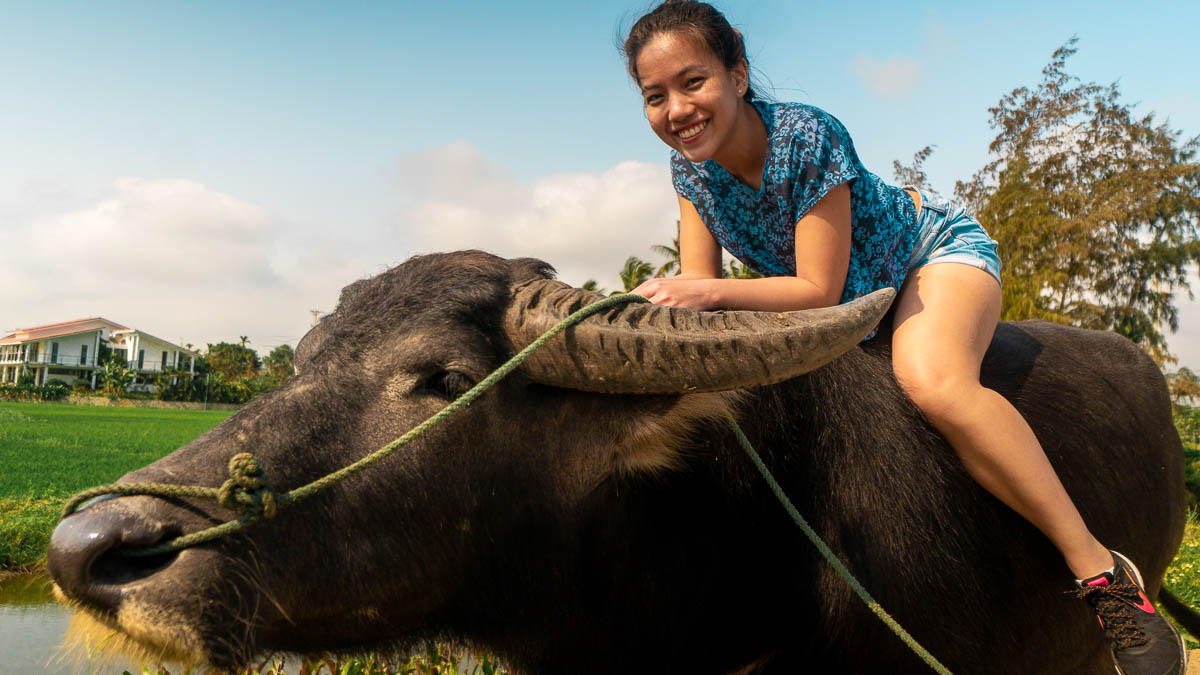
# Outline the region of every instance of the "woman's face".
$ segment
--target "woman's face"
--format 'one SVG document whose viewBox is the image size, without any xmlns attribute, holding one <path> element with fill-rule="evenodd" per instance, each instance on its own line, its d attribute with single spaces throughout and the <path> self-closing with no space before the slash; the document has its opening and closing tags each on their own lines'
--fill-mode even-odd
<svg viewBox="0 0 1200 675">
<path fill-rule="evenodd" d="M 719 156 L 723 147 L 728 141 L 742 112 L 741 104 L 747 81 L 745 63 L 738 64 L 731 70 L 724 67 L 719 58 L 697 40 L 685 34 L 663 33 L 652 38 L 644 45 L 636 61 L 646 116 L 651 127 L 662 141 L 696 163 Z"/>
</svg>

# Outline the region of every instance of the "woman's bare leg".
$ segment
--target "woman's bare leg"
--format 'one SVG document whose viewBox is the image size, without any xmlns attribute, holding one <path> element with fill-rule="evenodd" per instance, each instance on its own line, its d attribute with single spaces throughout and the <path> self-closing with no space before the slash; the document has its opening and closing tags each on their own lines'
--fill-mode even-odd
<svg viewBox="0 0 1200 675">
<path fill-rule="evenodd" d="M 979 484 L 1036 526 L 1057 546 L 1076 578 L 1085 579 L 1113 566 L 1111 554 L 1090 533 L 1027 422 L 1005 398 L 979 383 L 980 366 L 999 319 L 1001 300 L 1000 285 L 985 270 L 958 263 L 929 264 L 914 271 L 904 283 L 897 305 L 893 338 L 893 364 L 899 383 L 930 421 L 950 442 L 970 474 Z"/>
</svg>

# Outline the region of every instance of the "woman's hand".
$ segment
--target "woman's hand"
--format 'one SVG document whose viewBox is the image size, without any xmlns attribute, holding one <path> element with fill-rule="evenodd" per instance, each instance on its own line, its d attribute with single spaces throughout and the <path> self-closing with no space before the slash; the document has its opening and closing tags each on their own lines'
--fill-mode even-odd
<svg viewBox="0 0 1200 675">
<path fill-rule="evenodd" d="M 683 307 L 698 310 L 707 310 L 716 309 L 718 304 L 714 286 L 715 279 L 688 279 L 676 277 L 674 278 L 653 278 L 641 284 L 630 293 L 644 296 L 654 303 L 674 307 Z"/>
</svg>

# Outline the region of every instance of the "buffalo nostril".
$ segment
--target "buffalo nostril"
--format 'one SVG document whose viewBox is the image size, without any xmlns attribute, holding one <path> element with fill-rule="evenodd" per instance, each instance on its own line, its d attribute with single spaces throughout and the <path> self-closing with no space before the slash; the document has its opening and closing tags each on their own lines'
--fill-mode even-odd
<svg viewBox="0 0 1200 675">
<path fill-rule="evenodd" d="M 169 563 L 176 554 L 140 557 L 121 556 L 122 549 L 147 547 L 175 535 L 172 528 L 117 508 L 89 508 L 67 517 L 55 529 L 51 537 L 47 560 L 52 577 L 68 597 L 107 610 L 115 610 L 119 604 L 123 586 L 146 576 Z"/>
</svg>

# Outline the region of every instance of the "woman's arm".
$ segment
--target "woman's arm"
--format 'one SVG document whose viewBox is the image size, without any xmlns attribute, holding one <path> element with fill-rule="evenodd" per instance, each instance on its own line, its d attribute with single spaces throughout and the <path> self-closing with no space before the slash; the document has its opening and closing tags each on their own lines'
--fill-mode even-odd
<svg viewBox="0 0 1200 675">
<path fill-rule="evenodd" d="M 680 212 L 679 244 L 680 248 L 680 273 L 674 279 L 720 279 L 722 251 L 720 246 L 703 222 L 692 202 L 682 197 L 678 197 Z"/>
<path fill-rule="evenodd" d="M 744 309 L 768 311 L 787 311 L 837 305 L 841 297 L 849 264 L 850 244 L 850 192 L 848 184 L 842 184 L 829 191 L 795 226 L 796 276 L 738 280 L 720 278 L 720 247 L 704 225 L 691 202 L 681 198 L 680 247 L 682 272 L 678 277 L 648 280 L 633 291 L 659 304 L 703 310 L 722 309 Z"/>
</svg>

